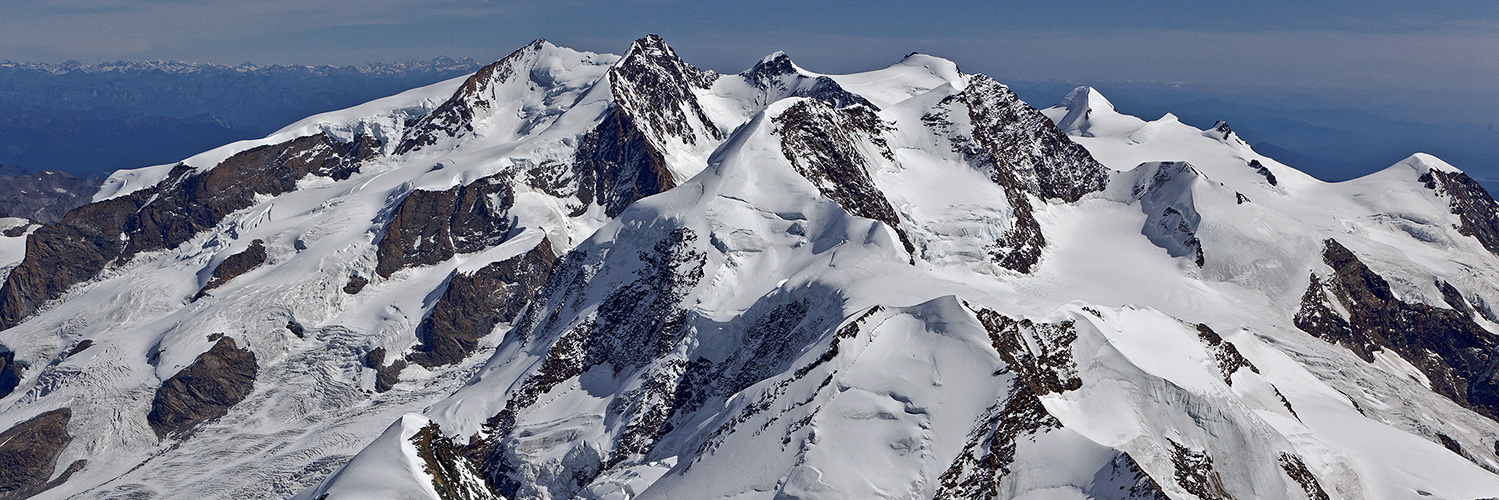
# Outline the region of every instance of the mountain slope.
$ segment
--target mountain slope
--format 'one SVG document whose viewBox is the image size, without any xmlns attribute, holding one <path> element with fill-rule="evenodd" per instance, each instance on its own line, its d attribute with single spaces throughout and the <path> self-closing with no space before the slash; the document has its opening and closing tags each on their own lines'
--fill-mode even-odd
<svg viewBox="0 0 1499 500">
<path fill-rule="evenodd" d="M 963 74 L 949 61 L 916 53 L 882 70 L 849 75 L 813 74 L 777 53 L 737 76 L 696 69 L 651 35 L 620 56 L 584 53 L 537 41 L 472 75 L 303 121 L 261 140 L 238 143 L 173 164 L 115 173 L 90 204 L 25 236 L 26 252 L 1 289 L 0 426 L 51 444 L 18 487 L 45 497 L 550 498 L 1342 498 L 1477 497 L 1499 490 L 1499 425 L 1491 416 L 1499 257 L 1487 247 L 1495 202 L 1458 170 L 1426 155 L 1344 184 L 1325 184 L 1254 152 L 1224 124 L 1202 131 L 1168 118 L 1149 122 L 1118 114 L 1097 91 L 1081 88 L 1056 108 L 1036 111 L 988 76 Z"/>
</svg>

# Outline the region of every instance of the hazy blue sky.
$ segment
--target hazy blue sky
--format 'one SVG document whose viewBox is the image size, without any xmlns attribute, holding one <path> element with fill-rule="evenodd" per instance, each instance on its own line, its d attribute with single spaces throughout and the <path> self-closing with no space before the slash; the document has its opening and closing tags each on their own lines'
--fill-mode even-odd
<svg viewBox="0 0 1499 500">
<path fill-rule="evenodd" d="M 1239 92 L 1296 92 L 1368 106 L 1402 106 L 1421 116 L 1487 125 L 1499 109 L 1499 0 L 1433 2 L 1369 1 L 1012 2 L 780 0 L 701 3 L 669 0 L 602 1 L 418 0 L 6 0 L 0 3 L 0 59 L 48 62 L 163 59 L 233 63 L 355 63 L 449 56 L 492 60 L 537 37 L 584 50 L 621 53 L 632 39 L 651 32 L 662 34 L 689 62 L 721 71 L 740 71 L 773 50 L 783 50 L 808 69 L 837 73 L 880 67 L 913 50 L 955 59 L 965 71 L 1018 80 L 1128 81 L 1216 85 Z"/>
</svg>

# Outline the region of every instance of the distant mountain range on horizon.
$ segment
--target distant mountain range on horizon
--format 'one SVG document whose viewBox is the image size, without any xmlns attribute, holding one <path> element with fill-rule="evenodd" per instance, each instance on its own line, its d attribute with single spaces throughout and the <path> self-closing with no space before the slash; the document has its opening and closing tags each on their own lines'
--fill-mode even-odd
<svg viewBox="0 0 1499 500">
<path fill-rule="evenodd" d="M 472 60 L 441 57 L 430 60 L 348 66 L 258 65 L 246 64 L 235 66 L 174 61 L 42 64 L 0 60 L 0 163 L 20 166 L 30 171 L 61 170 L 81 177 L 108 173 L 114 170 L 174 162 L 197 152 L 240 140 L 260 137 L 307 115 L 346 107 L 413 88 L 472 73 L 481 65 Z"/>
<path fill-rule="evenodd" d="M 61 170 L 82 177 L 105 175 L 114 170 L 174 162 L 200 151 L 232 142 L 261 137 L 305 116 L 335 110 L 477 70 L 482 65 L 471 58 L 438 57 L 430 60 L 354 65 L 220 64 L 177 61 L 33 63 L 0 59 L 0 162 L 32 171 Z M 1260 96 L 1165 83 L 1007 80 L 1009 84 L 1029 105 L 1044 107 L 1056 103 L 1079 84 L 1105 89 L 1121 109 L 1140 116 L 1159 117 L 1170 110 L 1185 122 L 1204 128 L 1219 120 L 1227 121 L 1256 147 L 1327 181 L 1345 180 L 1377 170 L 1421 149 L 1463 168 L 1492 191 L 1499 188 L 1499 132 L 1491 126 L 1430 123 L 1387 117 L 1375 111 L 1348 108 L 1346 104 Z"/>
</svg>

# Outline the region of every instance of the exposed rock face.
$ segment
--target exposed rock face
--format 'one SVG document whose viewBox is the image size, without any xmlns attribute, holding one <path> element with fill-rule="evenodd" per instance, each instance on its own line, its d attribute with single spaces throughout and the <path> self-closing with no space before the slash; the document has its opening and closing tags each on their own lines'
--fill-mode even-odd
<svg viewBox="0 0 1499 500">
<path fill-rule="evenodd" d="M 67 214 L 59 224 L 40 227 L 27 237 L 25 258 L 7 277 L 0 289 L 0 330 L 14 326 L 48 301 L 59 296 L 73 285 L 92 278 L 125 249 L 120 237 L 122 227 L 132 217 L 155 188 L 150 188 L 131 195 L 83 206 Z"/>
<path fill-rule="evenodd" d="M 149 423 L 159 438 L 184 434 L 203 422 L 221 417 L 233 406 L 244 399 L 251 392 L 258 369 L 254 353 L 247 348 L 239 348 L 233 338 L 225 336 L 219 338 L 210 350 L 200 355 L 193 363 L 166 380 L 156 392 L 148 418 Z"/>
<path fill-rule="evenodd" d="M 1082 385 L 1072 353 L 1071 344 L 1078 339 L 1074 324 L 1071 320 L 1058 324 L 1036 323 L 1028 319 L 1016 320 L 987 309 L 977 310 L 978 318 L 988 332 L 993 346 L 1009 366 L 1019 374 L 1020 382 L 1030 386 L 1032 393 L 1038 396 L 1079 389 Z"/>
<path fill-rule="evenodd" d="M 973 75 L 962 92 L 944 98 L 937 106 L 938 110 L 922 117 L 923 122 L 935 131 L 948 137 L 955 150 L 963 154 L 974 167 L 986 173 L 992 181 L 1004 188 L 1015 219 L 1014 224 L 990 250 L 993 260 L 1002 267 L 1024 273 L 1030 272 L 1038 262 L 1046 243 L 1039 224 L 1034 217 L 1031 197 L 1047 200 L 1076 201 L 1086 194 L 1103 190 L 1107 183 L 1107 169 L 1092 158 L 1085 149 L 1073 142 L 1038 111 L 1026 104 L 1004 85 L 982 75 Z M 957 130 L 955 123 L 971 124 L 971 131 Z"/>
<path fill-rule="evenodd" d="M 1007 397 L 987 410 L 981 415 L 964 448 L 940 479 L 940 487 L 934 498 L 947 499 L 1001 498 L 1001 485 L 1015 459 L 1017 443 L 1062 427 L 1061 422 L 1047 412 L 1040 399 L 1040 395 L 1079 389 L 1082 385 L 1071 350 L 1077 334 L 1072 321 L 1053 324 L 1013 319 L 987 309 L 978 309 L 975 314 L 989 334 L 991 343 L 1008 366 L 1005 370 L 1017 375 Z M 1168 498 L 1161 490 L 1156 480 L 1147 475 L 1130 456 L 1120 451 L 1107 470 L 1101 470 L 1095 488 L 1118 486 L 1118 491 L 1089 491 L 1100 498 L 1163 500 Z"/>
<path fill-rule="evenodd" d="M 572 177 L 576 185 L 572 192 L 564 192 L 555 188 L 549 191 L 559 195 L 574 195 L 582 204 L 596 203 L 604 208 L 606 217 L 617 217 L 630 204 L 637 200 L 677 186 L 659 150 L 652 146 L 631 117 L 624 111 L 616 108 L 605 117 L 603 122 L 584 136 L 574 156 Z M 550 183 L 561 183 L 559 178 Z"/>
<path fill-rule="evenodd" d="M 213 169 L 201 172 L 180 165 L 162 184 L 157 196 L 142 207 L 140 213 L 128 221 L 125 232 L 129 239 L 122 257 L 127 259 L 138 252 L 172 248 L 204 230 L 210 229 L 230 213 L 251 206 L 256 195 L 273 195 L 293 191 L 298 180 L 311 175 L 343 180 L 358 172 L 361 161 L 378 155 L 379 141 L 367 136 L 356 136 L 352 142 L 343 143 L 325 133 L 293 139 L 283 143 L 253 148 L 230 157 Z"/>
<path fill-rule="evenodd" d="M 575 284 L 587 280 L 602 262 L 586 262 L 590 255 L 577 249 L 567 255 L 552 272 L 541 297 L 548 297 L 545 307 L 533 308 L 525 317 L 526 332 L 507 336 L 506 342 L 527 342 L 543 331 L 552 340 L 539 370 L 527 378 L 507 401 L 505 407 L 485 424 L 490 436 L 478 452 L 484 474 L 498 493 L 510 499 L 530 487 L 523 481 L 525 464 L 516 459 L 509 439 L 518 417 L 553 387 L 603 363 L 609 365 L 615 374 L 637 370 L 664 355 L 685 334 L 687 313 L 675 305 L 702 279 L 706 256 L 698 247 L 698 235 L 689 229 L 677 228 L 666 231 L 651 250 L 639 252 L 639 266 L 632 278 L 608 294 L 591 313 L 575 321 L 570 319 L 580 305 L 576 294 L 587 293 L 587 288 Z M 673 400 L 672 380 L 680 381 L 686 364 L 670 363 L 653 385 L 663 385 L 626 399 L 636 402 L 628 408 L 609 408 L 610 417 L 635 429 L 622 435 L 617 449 L 611 453 L 611 462 L 648 451 L 662 427 L 678 409 Z M 586 484 L 605 464 L 606 457 L 595 457 L 593 465 L 582 464 L 570 471 L 578 485 Z"/>
<path fill-rule="evenodd" d="M 1499 420 L 1499 380 L 1495 379 L 1494 369 L 1499 340 L 1461 311 L 1403 302 L 1395 297 L 1385 279 L 1372 271 L 1349 250 L 1333 239 L 1325 241 L 1324 262 L 1334 270 L 1325 283 L 1314 274 L 1294 320 L 1297 327 L 1320 338 L 1345 347 L 1367 362 L 1375 362 L 1375 351 L 1389 350 L 1405 359 L 1427 376 L 1434 391 L 1489 418 Z M 1348 311 L 1346 318 L 1337 309 Z"/>
<path fill-rule="evenodd" d="M 222 285 L 230 280 L 263 264 L 267 257 L 266 251 L 262 240 L 257 239 L 252 241 L 250 246 L 243 251 L 225 258 L 214 270 L 209 281 L 205 284 L 198 294 L 198 298 L 205 295 L 207 291 Z"/>
<path fill-rule="evenodd" d="M 1431 169 L 1419 178 L 1429 188 L 1440 194 L 1445 193 L 1450 199 L 1449 203 L 1451 212 L 1459 216 L 1461 223 L 1459 230 L 1461 234 L 1474 237 L 1488 250 L 1499 256 L 1499 205 L 1482 186 L 1466 174 L 1461 172 L 1449 172 L 1437 169 Z"/>
<path fill-rule="evenodd" d="M 1081 388 L 1081 382 L 1071 355 L 1071 343 L 1077 338 L 1072 323 L 1038 324 L 1028 320 L 1018 321 L 987 309 L 979 309 L 976 315 L 989 334 L 991 343 L 1016 377 L 1005 400 L 987 409 L 969 435 L 964 449 L 939 479 L 941 485 L 935 498 L 998 498 L 1002 479 L 1008 474 L 1015 457 L 1017 442 L 1061 427 L 1061 423 L 1046 411 L 1038 396 Z"/>
<path fill-rule="evenodd" d="M 374 369 L 376 373 L 375 388 L 377 392 L 385 392 L 391 389 L 399 380 L 399 374 L 407 365 L 406 359 L 396 359 L 389 365 L 385 365 L 386 350 L 381 346 L 368 352 L 364 358 L 365 366 Z"/>
<path fill-rule="evenodd" d="M 781 151 L 800 174 L 817 186 L 822 195 L 836 202 L 852 215 L 881 221 L 893 229 L 909 254 L 916 251 L 903 229 L 898 216 L 883 193 L 875 186 L 869 175 L 871 166 L 860 146 L 866 144 L 887 159 L 894 159 L 881 135 L 887 128 L 870 109 L 860 106 L 835 109 L 819 101 L 802 101 L 788 108 L 774 119 L 777 134 L 781 136 Z"/>
<path fill-rule="evenodd" d="M 463 449 L 443 434 L 439 426 L 434 422 L 424 427 L 410 440 L 417 450 L 417 456 L 422 460 L 425 472 L 431 477 L 434 489 L 441 500 L 488 500 L 496 498 L 473 466 L 462 453 Z"/>
<path fill-rule="evenodd" d="M 344 180 L 358 170 L 360 162 L 377 154 L 379 142 L 363 135 L 343 144 L 325 133 L 254 148 L 232 156 L 214 168 L 203 172 L 180 164 L 158 186 L 78 208 L 67 214 L 59 224 L 41 227 L 28 237 L 26 257 L 7 278 L 0 290 L 0 329 L 12 327 L 49 300 L 58 297 L 71 286 L 91 278 L 116 259 L 125 260 L 140 252 L 173 248 L 202 231 L 210 229 L 230 213 L 253 205 L 255 195 L 276 195 L 292 190 L 298 180 L 310 174 Z"/>
<path fill-rule="evenodd" d="M 556 259 L 549 242 L 543 239 L 536 247 L 524 254 L 487 265 L 473 274 L 455 273 L 450 277 L 448 286 L 429 314 L 417 327 L 416 334 L 421 343 L 407 359 L 426 367 L 431 367 L 458 362 L 474 352 L 480 339 L 490 333 L 498 324 L 512 322 L 545 283 Z"/>
<path fill-rule="evenodd" d="M 1136 461 L 1127 454 L 1122 452 L 1117 454 L 1108 467 L 1106 481 L 1095 480 L 1095 489 L 1089 492 L 1100 498 L 1107 498 L 1121 500 L 1168 500 L 1169 498 L 1161 489 L 1158 483 L 1141 469 Z M 1117 491 L 1099 491 L 1099 484 L 1116 485 Z M 1099 476 L 1103 476 L 1105 471 L 1100 471 Z"/>
<path fill-rule="evenodd" d="M 1174 476 L 1176 484 L 1199 498 L 1203 500 L 1231 500 L 1234 498 L 1226 492 L 1221 479 L 1214 468 L 1212 457 L 1204 451 L 1193 450 L 1171 440 L 1172 449 L 1172 461 L 1175 469 Z"/>
<path fill-rule="evenodd" d="M 469 253 L 491 247 L 505 240 L 512 227 L 512 218 L 507 214 L 514 201 L 511 174 L 503 172 L 465 185 L 442 191 L 417 190 L 409 194 L 398 206 L 377 246 L 377 272 L 384 278 L 405 267 L 436 264 L 463 253 Z"/>
<path fill-rule="evenodd" d="M 1107 182 L 1107 168 L 1093 159 L 1087 151 L 1064 135 L 1041 113 L 1023 102 L 1007 87 L 983 75 L 973 75 L 964 91 L 947 99 L 957 99 L 966 105 L 973 128 L 973 140 L 982 148 L 974 154 L 987 157 L 979 159 L 978 166 L 988 172 L 995 181 L 1002 184 L 1016 182 L 1041 199 L 1074 202 L 1089 193 L 1102 190 Z"/>
<path fill-rule="evenodd" d="M 1258 173 L 1265 177 L 1266 181 L 1272 186 L 1278 185 L 1278 181 L 1272 172 L 1260 162 L 1257 160 L 1251 160 L 1248 165 L 1249 167 L 1253 169 Z"/>
<path fill-rule="evenodd" d="M 89 203 L 93 195 L 104 181 L 96 175 L 80 179 L 65 172 L 53 170 L 32 174 L 0 175 L 0 217 L 20 217 L 46 224 L 57 223 L 70 210 Z"/>
<path fill-rule="evenodd" d="M 1001 480 L 1008 474 L 1015 457 L 1017 441 L 1061 427 L 1061 423 L 1047 412 L 1028 384 L 1017 381 L 1004 401 L 990 408 L 980 417 L 978 426 L 970 432 L 968 443 L 955 461 L 939 479 L 941 486 L 934 499 L 959 499 L 998 498 Z"/>
<path fill-rule="evenodd" d="M 1309 500 L 1329 500 L 1330 498 L 1318 481 L 1298 456 L 1283 452 L 1278 460 L 1287 475 L 1299 484 Z"/>
<path fill-rule="evenodd" d="M 722 135 L 700 106 L 691 90 L 708 88 L 719 75 L 712 72 L 699 69 L 681 60 L 662 38 L 653 34 L 635 41 L 631 49 L 610 72 L 608 76 L 616 106 L 624 112 L 650 141 L 659 149 L 663 141 L 672 138 L 689 145 L 696 145 L 699 140 L 723 140 Z"/>
<path fill-rule="evenodd" d="M 1443 297 L 1444 301 L 1455 310 L 1471 318 L 1474 311 L 1456 288 L 1449 283 L 1438 279 L 1436 283 Z"/>
<path fill-rule="evenodd" d="M 55 481 L 47 481 L 55 472 L 58 457 L 72 439 L 67 428 L 71 415 L 70 408 L 60 408 L 39 415 L 16 425 L 0 434 L 0 499 L 20 499 L 27 498 L 60 484 L 86 464 L 83 459 L 71 464 Z"/>
<path fill-rule="evenodd" d="M 1255 373 L 1260 373 L 1259 369 L 1240 354 L 1234 344 L 1227 342 L 1219 335 L 1205 324 L 1198 324 L 1196 328 L 1199 338 L 1213 355 L 1226 384 L 1232 386 L 1232 375 L 1240 369 L 1246 368 Z"/>
<path fill-rule="evenodd" d="M 342 290 L 347 294 L 352 295 L 357 294 L 368 284 L 368 280 L 362 276 L 351 274 Z"/>
<path fill-rule="evenodd" d="M 23 363 L 15 361 L 15 352 L 6 350 L 0 345 L 0 398 L 7 396 L 18 386 L 22 379 L 22 372 L 25 367 Z"/>
</svg>

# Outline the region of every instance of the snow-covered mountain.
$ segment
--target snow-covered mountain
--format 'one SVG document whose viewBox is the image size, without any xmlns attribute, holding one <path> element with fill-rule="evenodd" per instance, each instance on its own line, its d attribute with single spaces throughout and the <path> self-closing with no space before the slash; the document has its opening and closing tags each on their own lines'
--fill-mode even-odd
<svg viewBox="0 0 1499 500">
<path fill-rule="evenodd" d="M 1479 498 L 1499 495 L 1499 336 L 1499 220 L 1494 199 L 1460 170 L 1422 153 L 1360 180 L 1327 184 L 1255 152 L 1225 124 L 1199 131 L 1168 115 L 1152 122 L 1120 114 L 1096 91 L 1082 87 L 1053 109 L 1033 110 L 999 82 L 918 53 L 887 68 L 849 75 L 816 74 L 775 53 L 741 74 L 717 74 L 685 63 L 659 37 L 647 36 L 621 56 L 579 52 L 537 41 L 471 75 L 299 122 L 261 140 L 232 144 L 173 164 L 116 172 L 90 203 L 53 225 L 6 230 L 0 251 L 10 269 L 0 299 L 0 497 L 71 498 L 1151 498 Z"/>
</svg>

